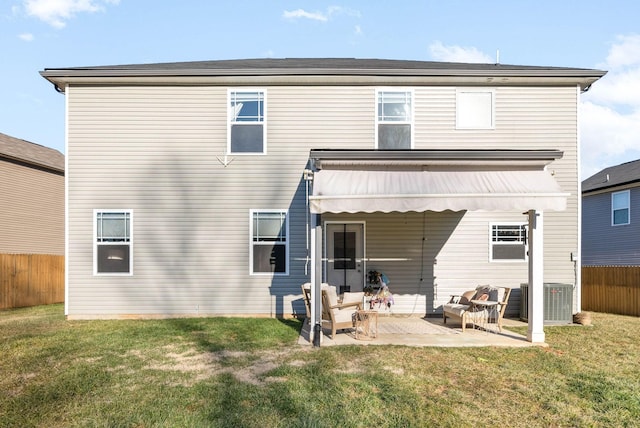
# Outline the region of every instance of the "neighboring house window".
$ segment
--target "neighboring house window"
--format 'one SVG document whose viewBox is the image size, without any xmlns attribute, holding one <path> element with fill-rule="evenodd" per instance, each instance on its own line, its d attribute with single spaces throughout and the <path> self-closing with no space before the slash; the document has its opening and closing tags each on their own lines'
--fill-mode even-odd
<svg viewBox="0 0 640 428">
<path fill-rule="evenodd" d="M 386 91 L 378 90 L 377 95 L 376 138 L 376 148 L 383 150 L 412 149 L 412 144 L 413 96 L 411 90 L 395 91 Z"/>
<path fill-rule="evenodd" d="M 288 274 L 288 230 L 287 211 L 255 210 L 251 210 L 251 241 L 250 258 L 251 274 L 277 274 L 284 275 Z"/>
<path fill-rule="evenodd" d="M 229 90 L 229 132 L 228 139 L 229 143 L 228 152 L 236 154 L 262 154 L 266 153 L 266 135 L 265 126 L 266 122 L 265 95 L 265 90 Z"/>
<path fill-rule="evenodd" d="M 132 242 L 131 238 L 132 234 L 132 212 L 129 210 L 94 210 L 95 225 L 94 270 L 95 274 L 132 274 Z"/>
<path fill-rule="evenodd" d="M 494 114 L 494 105 L 495 91 L 484 89 L 458 89 L 456 92 L 456 129 L 493 129 L 495 125 Z"/>
<path fill-rule="evenodd" d="M 527 227 L 525 223 L 492 223 L 490 226 L 490 261 L 523 261 L 527 259 L 526 255 L 527 253 L 526 245 Z"/>
<path fill-rule="evenodd" d="M 612 211 L 611 215 L 612 221 L 612 226 L 621 225 L 626 225 L 630 223 L 630 190 L 625 191 L 617 192 L 611 194 Z"/>
</svg>

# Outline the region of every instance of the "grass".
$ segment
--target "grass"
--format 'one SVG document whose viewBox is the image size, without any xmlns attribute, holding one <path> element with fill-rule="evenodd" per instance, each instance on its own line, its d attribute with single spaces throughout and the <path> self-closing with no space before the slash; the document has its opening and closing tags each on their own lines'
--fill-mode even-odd
<svg viewBox="0 0 640 428">
<path fill-rule="evenodd" d="M 91 321 L 65 321 L 61 304 L 0 312 L 0 427 L 87 427 L 358 427 L 362 426 L 395 427 L 429 426 L 454 427 L 463 425 L 524 427 L 539 426 L 640 426 L 640 341 L 636 340 L 640 325 L 639 318 L 592 313 L 593 326 L 545 327 L 548 348 L 417 348 L 394 346 L 299 347 L 296 342 L 301 323 L 295 320 L 208 318 L 163 320 Z"/>
</svg>

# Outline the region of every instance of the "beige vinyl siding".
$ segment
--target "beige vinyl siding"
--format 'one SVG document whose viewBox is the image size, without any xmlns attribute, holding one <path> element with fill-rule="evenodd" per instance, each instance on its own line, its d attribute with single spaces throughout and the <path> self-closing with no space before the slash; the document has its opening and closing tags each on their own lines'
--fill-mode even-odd
<svg viewBox="0 0 640 428">
<path fill-rule="evenodd" d="M 0 160 L 0 193 L 2 197 L 2 209 L 0 209 L 0 253 L 25 254 L 41 254 L 64 255 L 64 174 L 56 173 L 22 164 Z"/>
<path fill-rule="evenodd" d="M 225 168 L 216 158 L 223 158 L 227 144 L 227 89 L 222 87 L 162 87 L 106 88 L 74 87 L 69 89 L 69 169 L 75 173 L 69 176 L 70 220 L 70 257 L 74 262 L 69 270 L 70 297 L 68 314 L 79 316 L 86 314 L 195 314 L 200 313 L 273 315 L 302 309 L 299 284 L 305 282 L 306 226 L 305 186 L 302 177 L 310 147 L 348 148 L 360 137 L 362 148 L 373 148 L 374 99 L 373 90 L 364 88 L 309 88 L 307 95 L 301 96 L 300 88 L 267 88 L 267 155 L 230 155 L 231 163 Z M 133 277 L 93 276 L 93 209 L 133 209 Z M 288 209 L 290 225 L 290 264 L 288 276 L 249 275 L 249 213 L 250 209 Z"/>
<path fill-rule="evenodd" d="M 266 86 L 267 112 L 267 155 L 229 155 L 227 168 L 221 164 L 227 147 L 227 88 L 210 86 L 140 87 L 81 87 L 68 88 L 69 234 L 69 316 L 90 316 L 198 314 L 277 315 L 303 311 L 299 285 L 309 279 L 305 269 L 307 217 L 303 173 L 311 149 L 373 149 L 375 145 L 375 87 Z M 571 193 L 567 212 L 545 214 L 545 282 L 574 282 L 570 253 L 577 245 L 576 88 L 496 88 L 496 130 L 455 131 L 455 87 L 415 88 L 415 149 L 560 149 L 565 156 L 549 166 L 565 190 Z M 396 261 L 371 262 L 390 276 L 398 313 L 436 313 L 449 294 L 483 283 L 517 286 L 526 280 L 527 267 L 489 263 L 489 223 L 496 221 L 527 221 L 521 213 L 426 213 L 323 216 L 323 220 L 366 221 L 367 257 Z M 93 276 L 93 209 L 133 209 L 133 275 L 129 277 Z M 249 275 L 249 213 L 251 209 L 289 209 L 289 276 Z"/>
</svg>

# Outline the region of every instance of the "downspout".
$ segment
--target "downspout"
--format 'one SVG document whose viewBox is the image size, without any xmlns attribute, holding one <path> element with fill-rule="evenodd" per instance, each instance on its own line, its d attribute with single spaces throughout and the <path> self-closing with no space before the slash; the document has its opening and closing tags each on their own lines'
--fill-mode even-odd
<svg viewBox="0 0 640 428">
<path fill-rule="evenodd" d="M 581 173 L 581 136 L 580 127 L 581 123 L 580 92 L 580 86 L 578 85 L 576 89 L 577 95 L 576 101 L 577 105 L 577 152 L 576 156 L 577 160 L 577 195 L 578 199 L 577 208 L 577 221 L 578 225 L 577 236 L 577 243 L 576 256 L 572 257 L 572 260 L 574 264 L 574 271 L 576 296 L 576 303 L 575 305 L 576 313 L 580 313 L 582 311 L 581 306 L 582 285 L 581 278 L 581 260 L 582 238 L 582 196 Z M 589 88 L 589 87 L 585 88 L 585 93 Z"/>
<path fill-rule="evenodd" d="M 319 347 L 321 342 L 322 333 L 321 322 L 322 324 L 321 316 L 322 312 L 321 297 L 322 257 L 320 256 L 322 248 L 322 227 L 320 223 L 321 219 L 319 214 L 311 214 L 311 282 L 311 322 L 310 324 L 313 328 L 312 340 L 314 347 Z"/>
<path fill-rule="evenodd" d="M 310 251 L 310 214 L 309 195 L 309 191 L 313 177 L 313 171 L 309 169 L 305 169 L 303 173 L 303 178 L 305 182 L 305 197 L 306 209 L 305 216 L 306 232 L 305 236 L 306 240 L 306 250 L 305 271 L 305 275 L 309 275 Z"/>
<path fill-rule="evenodd" d="M 69 278 L 70 266 L 70 262 L 69 251 L 70 247 L 69 240 L 69 215 L 70 211 L 69 206 L 69 131 L 70 88 L 67 84 L 66 91 L 58 91 L 61 93 L 66 93 L 65 100 L 65 114 L 64 134 L 65 154 L 64 158 L 65 164 L 64 183 L 64 213 L 64 252 L 65 256 L 64 261 L 64 281 L 65 285 L 64 294 L 64 313 L 67 318 L 70 314 Z M 58 85 L 54 86 L 58 90 Z M 95 222 L 94 218 L 91 222 Z"/>
</svg>

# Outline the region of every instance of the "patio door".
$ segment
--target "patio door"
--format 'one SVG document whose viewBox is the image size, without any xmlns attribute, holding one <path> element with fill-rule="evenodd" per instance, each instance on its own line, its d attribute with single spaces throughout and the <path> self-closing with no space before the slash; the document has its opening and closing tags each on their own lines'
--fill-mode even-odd
<svg viewBox="0 0 640 428">
<path fill-rule="evenodd" d="M 326 226 L 326 278 L 328 283 L 332 285 L 337 285 L 339 294 L 348 291 L 355 292 L 363 290 L 365 273 L 364 256 L 364 223 L 328 223 Z"/>
</svg>

